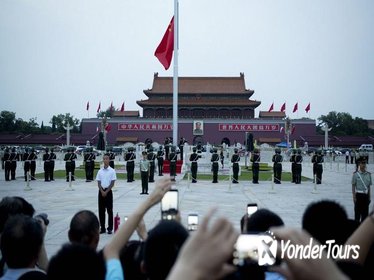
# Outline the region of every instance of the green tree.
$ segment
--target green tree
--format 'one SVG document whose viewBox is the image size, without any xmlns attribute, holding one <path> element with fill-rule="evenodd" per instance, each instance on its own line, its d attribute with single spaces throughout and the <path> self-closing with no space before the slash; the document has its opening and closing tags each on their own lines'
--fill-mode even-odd
<svg viewBox="0 0 374 280">
<path fill-rule="evenodd" d="M 65 127 L 67 126 L 68 122 L 72 128 L 71 132 L 79 132 L 79 128 L 80 122 L 77 118 L 75 118 L 69 114 L 71 113 L 67 113 L 63 114 L 59 114 L 56 116 L 55 114 L 52 118 L 50 122 L 52 125 L 52 129 L 53 133 L 55 131 L 62 133 L 64 133 L 66 131 Z"/>
<path fill-rule="evenodd" d="M 369 129 L 367 121 L 363 119 L 358 117 L 354 118 L 348 113 L 343 112 L 338 114 L 335 110 L 327 114 L 322 116 L 318 118 L 319 123 L 317 126 L 317 132 L 323 135 L 322 126 L 325 124 L 327 124 L 329 128 L 332 128 L 332 134 L 338 136 L 342 135 L 363 136 L 373 135 L 373 130 Z"/>
<path fill-rule="evenodd" d="M 15 130 L 15 123 L 16 119 L 15 114 L 14 112 L 6 111 L 1 111 L 0 114 L 0 131 L 3 132 L 10 132 Z"/>
</svg>

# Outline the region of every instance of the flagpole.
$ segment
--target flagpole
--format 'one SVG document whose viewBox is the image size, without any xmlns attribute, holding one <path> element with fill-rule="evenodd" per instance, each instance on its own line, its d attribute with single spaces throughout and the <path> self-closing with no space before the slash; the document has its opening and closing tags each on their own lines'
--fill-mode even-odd
<svg viewBox="0 0 374 280">
<path fill-rule="evenodd" d="M 178 33 L 179 25 L 178 4 L 179 6 L 178 0 L 174 0 L 174 58 L 173 56 L 174 64 L 173 85 L 173 145 L 177 147 L 178 135 Z"/>
</svg>

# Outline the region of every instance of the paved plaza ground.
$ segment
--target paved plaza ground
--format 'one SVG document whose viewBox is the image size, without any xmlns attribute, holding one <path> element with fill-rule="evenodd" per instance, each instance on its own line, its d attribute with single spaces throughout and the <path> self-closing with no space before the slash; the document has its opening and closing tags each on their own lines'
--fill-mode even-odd
<svg viewBox="0 0 374 280">
<path fill-rule="evenodd" d="M 202 216 L 213 206 L 218 207 L 217 216 L 226 216 L 239 231 L 239 222 L 241 217 L 245 212 L 247 203 L 252 202 L 257 203 L 260 208 L 267 208 L 279 214 L 287 225 L 300 228 L 303 212 L 309 203 L 323 199 L 337 200 L 346 210 L 349 217 L 353 218 L 353 205 L 351 187 L 351 178 L 355 165 L 345 165 L 341 159 L 334 162 L 325 163 L 322 182 L 316 189 L 312 181 L 303 182 L 299 186 L 289 182 L 284 182 L 280 185 L 274 185 L 269 181 L 261 181 L 257 186 L 248 181 L 242 181 L 238 184 L 230 184 L 229 177 L 216 184 L 206 181 L 199 180 L 197 184 L 191 184 L 186 180 L 182 180 L 179 174 L 176 186 L 180 195 L 180 207 L 182 223 L 186 225 L 187 215 L 192 212 L 197 213 Z M 48 214 L 50 221 L 46 238 L 46 248 L 49 256 L 53 255 L 63 243 L 68 241 L 67 233 L 72 216 L 79 210 L 88 209 L 98 214 L 97 199 L 97 182 L 86 183 L 84 178 L 77 178 L 71 188 L 62 178 L 52 182 L 45 182 L 39 179 L 31 182 L 31 190 L 26 190 L 26 185 L 22 177 L 23 171 L 19 163 L 16 181 L 5 182 L 4 177 L 4 171 L 0 170 L 0 198 L 7 196 L 21 196 L 32 203 L 37 213 L 44 212 Z M 128 184 L 124 179 L 118 180 L 114 189 L 114 214 L 119 213 L 123 224 L 124 217 L 130 214 L 145 197 L 138 194 L 141 190 L 141 184 L 140 180 Z M 156 205 L 145 215 L 145 222 L 148 228 L 152 227 L 160 220 L 160 206 Z M 312 178 L 312 165 L 309 157 L 304 157 L 303 176 Z M 111 236 L 102 233 L 99 248 L 104 246 Z M 290 162 L 283 162 L 283 171 L 290 172 Z M 59 160 L 56 164 L 56 169 L 63 169 L 64 163 Z M 374 169 L 371 159 L 367 169 L 373 173 Z M 43 170 L 41 161 L 37 165 L 37 173 Z M 154 183 L 149 183 L 150 192 L 154 187 Z M 134 233 L 133 238 L 138 238 Z M 156 174 L 155 179 L 160 178 Z M 264 158 L 268 160 L 270 156 Z"/>
</svg>

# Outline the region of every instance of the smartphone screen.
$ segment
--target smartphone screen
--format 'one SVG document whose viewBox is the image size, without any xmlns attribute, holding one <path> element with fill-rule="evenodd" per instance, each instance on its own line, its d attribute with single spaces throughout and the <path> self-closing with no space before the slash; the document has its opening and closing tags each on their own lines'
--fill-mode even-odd
<svg viewBox="0 0 374 280">
<path fill-rule="evenodd" d="M 161 201 L 161 211 L 163 212 L 171 210 L 173 210 L 177 211 L 178 209 L 178 190 L 171 190 L 167 192 L 166 192 L 164 196 Z"/>
<path fill-rule="evenodd" d="M 198 222 L 199 218 L 197 214 L 189 214 L 187 219 L 188 225 L 187 227 L 189 231 L 193 231 L 197 230 L 199 221 Z"/>
<path fill-rule="evenodd" d="M 188 217 L 188 225 L 198 225 L 198 215 L 196 214 L 189 214 Z"/>
<path fill-rule="evenodd" d="M 258 209 L 258 207 L 256 203 L 249 203 L 251 204 L 247 204 L 247 215 L 249 216 L 256 212 Z"/>
</svg>

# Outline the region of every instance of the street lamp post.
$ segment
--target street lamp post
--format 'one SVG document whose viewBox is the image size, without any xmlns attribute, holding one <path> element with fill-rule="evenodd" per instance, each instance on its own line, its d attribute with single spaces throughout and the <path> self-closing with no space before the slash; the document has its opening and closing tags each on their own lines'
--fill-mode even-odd
<svg viewBox="0 0 374 280">
<path fill-rule="evenodd" d="M 71 127 L 69 122 L 68 121 L 66 127 L 64 127 L 66 130 L 66 138 L 67 144 L 65 145 L 70 146 L 70 130 L 73 128 Z"/>
<path fill-rule="evenodd" d="M 328 149 L 328 132 L 331 131 L 332 128 L 329 128 L 327 123 L 326 122 L 322 128 L 322 129 L 325 133 L 324 142 L 325 149 Z"/>
</svg>

